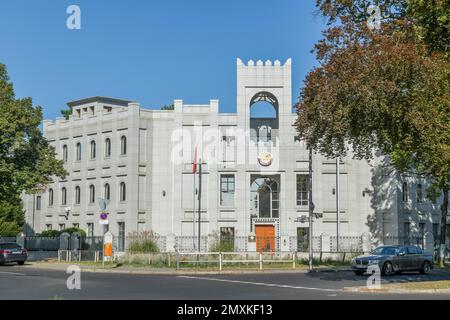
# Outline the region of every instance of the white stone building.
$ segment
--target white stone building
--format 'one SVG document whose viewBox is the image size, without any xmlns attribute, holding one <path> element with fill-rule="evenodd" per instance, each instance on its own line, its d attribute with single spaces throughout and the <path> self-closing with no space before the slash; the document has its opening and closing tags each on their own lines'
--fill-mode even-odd
<svg viewBox="0 0 450 320">
<path fill-rule="evenodd" d="M 199 225 L 193 224 L 194 184 L 192 169 L 194 145 L 198 146 L 198 156 L 202 161 L 201 234 L 206 235 L 215 233 L 234 238 L 247 238 L 252 235 L 272 239 L 255 245 L 286 250 L 292 247 L 292 239 L 297 239 L 295 245 L 303 246 L 308 232 L 308 220 L 298 218 L 308 215 L 308 152 L 302 142 L 298 140 L 294 125 L 296 118 L 292 104 L 291 62 L 251 61 L 246 64 L 237 59 L 237 113 L 219 113 L 219 100 L 211 100 L 207 105 L 189 105 L 180 100 L 174 100 L 174 110 L 163 111 L 146 109 L 135 102 L 102 97 L 89 98 L 68 103 L 73 112 L 69 120 L 45 121 L 43 129 L 45 136 L 63 160 L 69 174 L 65 180 L 55 179 L 44 193 L 26 198 L 25 203 L 27 225 L 30 233 L 79 226 L 91 236 L 101 236 L 105 228 L 100 223 L 99 198 L 108 199 L 109 229 L 114 235 L 124 236 L 133 231 L 151 230 L 161 236 L 190 238 Z M 437 230 L 440 215 L 438 202 L 432 203 L 425 199 L 426 182 L 411 178 L 403 179 L 383 165 L 384 157 L 371 164 L 347 158 L 340 161 L 340 236 L 360 236 L 365 233 L 378 237 L 409 237 Z M 313 200 L 316 212 L 323 216 L 314 222 L 314 235 L 336 236 L 336 160 L 313 155 Z M 262 117 L 255 109 L 259 107 L 267 109 Z"/>
</svg>

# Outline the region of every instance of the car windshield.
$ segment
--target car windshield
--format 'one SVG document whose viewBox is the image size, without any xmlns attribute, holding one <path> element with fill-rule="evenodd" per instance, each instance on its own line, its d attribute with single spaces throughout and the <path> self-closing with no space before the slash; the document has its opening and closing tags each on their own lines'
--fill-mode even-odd
<svg viewBox="0 0 450 320">
<path fill-rule="evenodd" d="M 0 249 L 19 249 L 21 248 L 18 244 L 14 243 L 2 243 L 4 244 L 0 244 Z"/>
<path fill-rule="evenodd" d="M 395 255 L 399 252 L 399 248 L 397 247 L 379 247 L 372 251 L 372 254 L 377 255 Z"/>
</svg>

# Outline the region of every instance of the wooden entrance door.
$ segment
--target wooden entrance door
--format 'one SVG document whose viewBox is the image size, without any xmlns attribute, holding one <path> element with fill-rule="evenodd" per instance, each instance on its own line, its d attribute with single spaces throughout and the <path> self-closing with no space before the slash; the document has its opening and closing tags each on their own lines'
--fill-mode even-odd
<svg viewBox="0 0 450 320">
<path fill-rule="evenodd" d="M 274 252 L 275 250 L 275 226 L 271 225 L 256 225 L 255 227 L 256 239 L 256 247 L 258 252 Z"/>
</svg>

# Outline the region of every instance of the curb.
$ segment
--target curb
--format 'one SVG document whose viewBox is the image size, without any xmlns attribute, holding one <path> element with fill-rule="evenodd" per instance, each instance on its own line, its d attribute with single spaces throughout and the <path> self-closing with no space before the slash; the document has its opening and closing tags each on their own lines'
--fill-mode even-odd
<svg viewBox="0 0 450 320">
<path fill-rule="evenodd" d="M 376 289 L 369 289 L 366 287 L 344 287 L 343 290 L 344 292 L 363 293 L 383 294 L 387 293 L 398 294 L 450 294 L 450 289 L 426 289 L 412 290 L 396 288 Z"/>
<path fill-rule="evenodd" d="M 303 274 L 309 271 L 305 269 L 287 270 L 272 270 L 268 269 L 260 271 L 254 270 L 236 270 L 214 271 L 194 271 L 178 270 L 180 271 L 172 270 L 163 271 L 159 270 L 148 270 L 128 269 L 130 270 L 122 269 L 115 269 L 107 268 L 109 269 L 97 268 L 84 268 L 78 264 L 83 272 L 98 273 L 128 274 L 147 275 L 196 275 L 239 274 L 268 274 L 299 273 Z M 51 266 L 39 265 L 28 265 L 24 267 L 34 269 L 50 270 L 61 271 L 65 271 L 70 264 L 66 264 L 62 265 L 55 265 Z M 75 262 L 73 265 L 77 265 Z"/>
</svg>

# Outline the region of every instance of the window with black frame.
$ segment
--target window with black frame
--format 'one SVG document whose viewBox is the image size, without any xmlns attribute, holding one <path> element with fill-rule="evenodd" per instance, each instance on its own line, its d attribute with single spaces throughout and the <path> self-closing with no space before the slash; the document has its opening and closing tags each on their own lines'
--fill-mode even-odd
<svg viewBox="0 0 450 320">
<path fill-rule="evenodd" d="M 309 200 L 309 176 L 307 175 L 297 175 L 297 206 L 308 206 Z"/>
<path fill-rule="evenodd" d="M 220 206 L 225 207 L 232 207 L 234 206 L 235 184 L 235 176 L 233 175 L 221 175 L 220 180 Z"/>
</svg>

